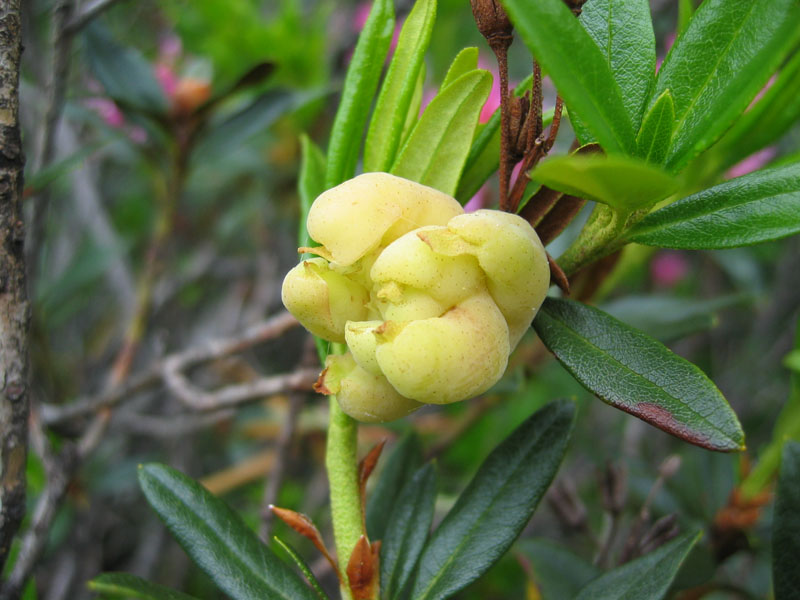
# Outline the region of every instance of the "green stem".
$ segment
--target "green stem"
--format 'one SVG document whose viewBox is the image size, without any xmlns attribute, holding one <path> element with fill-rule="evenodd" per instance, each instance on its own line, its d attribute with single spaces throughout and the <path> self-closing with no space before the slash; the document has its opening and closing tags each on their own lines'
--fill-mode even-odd
<svg viewBox="0 0 800 600">
<path fill-rule="evenodd" d="M 612 253 L 620 247 L 619 240 L 621 234 L 631 223 L 631 219 L 636 217 L 641 218 L 638 214 L 627 214 L 616 210 L 606 205 L 598 203 L 581 232 L 568 249 L 558 258 L 557 262 L 566 275 L 571 276 L 589 264 Z"/>
<path fill-rule="evenodd" d="M 345 578 L 348 561 L 362 533 L 362 515 L 357 460 L 357 422 L 342 411 L 333 395 L 330 399 L 330 417 L 327 442 L 326 463 L 330 488 L 331 506 L 334 535 L 340 569 Z M 350 590 L 342 586 L 342 597 L 346 600 L 351 599 Z"/>
</svg>

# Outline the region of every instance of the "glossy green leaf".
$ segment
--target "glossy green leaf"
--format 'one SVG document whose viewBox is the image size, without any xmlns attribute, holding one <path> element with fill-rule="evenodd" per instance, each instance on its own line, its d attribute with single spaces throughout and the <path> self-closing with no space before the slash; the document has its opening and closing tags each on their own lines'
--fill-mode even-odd
<svg viewBox="0 0 800 600">
<path fill-rule="evenodd" d="M 775 168 L 758 171 L 723 183 L 678 201 L 648 215 L 626 234 L 627 240 L 653 246 L 688 249 L 718 249 L 749 245 L 781 238 L 800 232 L 800 162 Z"/>
<path fill-rule="evenodd" d="M 606 151 L 632 154 L 635 149 L 635 130 L 622 98 L 622 93 L 614 78 L 606 56 L 598 47 L 583 27 L 561 0 L 502 0 L 520 36 L 548 73 L 568 106 L 571 115 L 577 116 Z"/>
<path fill-rule="evenodd" d="M 403 25 L 394 54 L 382 86 L 370 124 L 365 144 L 364 157 L 364 172 L 388 171 L 399 149 L 404 126 L 408 112 L 416 87 L 419 73 L 431 36 L 436 15 L 436 0 L 417 0 Z"/>
<path fill-rule="evenodd" d="M 561 156 L 543 161 L 530 173 L 531 179 L 553 189 L 606 204 L 622 211 L 627 212 L 651 206 L 656 202 L 668 196 L 676 190 L 678 184 L 675 178 L 657 167 L 634 158 L 616 155 L 586 154 L 582 155 L 575 154 L 567 156 Z"/>
<path fill-rule="evenodd" d="M 303 574 L 320 600 L 330 600 L 329 596 L 325 593 L 316 577 L 303 557 L 287 542 L 276 536 L 272 536 L 274 540 L 283 551 L 292 559 Z"/>
<path fill-rule="evenodd" d="M 195 563 L 208 574 L 221 590 L 235 600 L 251 600 L 255 598 L 293 600 L 317 600 L 316 594 L 282 561 L 275 556 L 228 506 L 192 479 L 165 465 L 151 463 L 139 467 L 139 482 L 148 501 Z"/>
<path fill-rule="evenodd" d="M 391 513 L 381 549 L 380 563 L 381 573 L 380 579 L 382 596 L 388 599 L 398 598 L 412 575 L 429 533 L 434 511 L 434 505 L 436 493 L 436 477 L 433 463 L 427 463 L 406 482 L 397 498 Z"/>
<path fill-rule="evenodd" d="M 547 298 L 534 321 L 534 326 L 543 342 L 569 372 L 585 387 L 605 402 L 686 441 L 708 449 L 722 451 L 740 450 L 744 448 L 744 435 L 736 416 L 718 389 L 698 367 L 676 355 L 656 340 L 595 308 L 570 300 Z"/>
<path fill-rule="evenodd" d="M 397 498 L 408 480 L 410 480 L 422 463 L 421 441 L 415 433 L 409 432 L 401 438 L 380 472 L 380 476 L 373 490 L 367 494 L 366 522 L 368 535 L 371 540 L 385 539 L 388 522 Z"/>
<path fill-rule="evenodd" d="M 407 141 L 408 137 L 419 119 L 424 92 L 424 87 L 426 76 L 426 64 L 423 62 L 420 68 L 414 93 L 406 115 L 401 141 L 401 145 Z"/>
<path fill-rule="evenodd" d="M 707 300 L 669 296 L 624 296 L 602 306 L 602 310 L 649 335 L 663 342 L 679 339 L 693 333 L 710 329 L 718 323 L 718 311 L 734 306 L 743 304 L 755 298 L 744 294 L 734 294 Z"/>
<path fill-rule="evenodd" d="M 194 597 L 128 573 L 104 573 L 88 582 L 89 589 L 105 598 L 117 598 L 143 600 L 195 600 Z"/>
<path fill-rule="evenodd" d="M 797 558 L 800 554 L 800 443 L 790 441 L 785 444 L 782 454 L 780 473 L 773 522 L 772 539 L 773 583 L 776 600 L 787 600 L 796 599 L 800 585 L 800 571 L 797 564 Z"/>
<path fill-rule="evenodd" d="M 452 62 L 439 89 L 442 90 L 455 81 L 458 77 L 478 68 L 478 62 L 479 52 L 477 47 L 467 47 L 460 51 Z"/>
<path fill-rule="evenodd" d="M 674 104 L 670 90 L 665 90 L 650 109 L 644 119 L 637 138 L 637 154 L 649 163 L 663 165 L 669 149 L 675 121 Z"/>
<path fill-rule="evenodd" d="M 575 600 L 638 600 L 646 598 L 650 600 L 659 600 L 665 596 L 680 567 L 692 548 L 701 536 L 700 532 L 685 534 L 671 541 L 648 554 L 605 573 L 585 586 L 575 598 Z"/>
<path fill-rule="evenodd" d="M 114 40 L 108 30 L 95 21 L 85 28 L 85 48 L 87 62 L 92 72 L 110 97 L 122 107 L 149 113 L 164 114 L 168 109 L 168 103 L 160 85 L 154 75 L 152 67 L 136 49 L 121 46 Z"/>
<path fill-rule="evenodd" d="M 573 423 L 574 407 L 570 402 L 556 401 L 539 410 L 526 420 L 488 456 L 473 479 L 430 538 L 419 561 L 419 569 L 411 597 L 415 600 L 440 600 L 448 598 L 478 578 L 502 557 L 527 523 L 552 480 L 563 458 Z"/>
<path fill-rule="evenodd" d="M 250 138 L 262 132 L 278 119 L 296 108 L 303 102 L 303 98 L 285 91 L 277 89 L 271 89 L 259 96 L 245 107 L 219 123 L 210 126 L 203 134 L 192 157 L 198 164 L 212 160 L 214 156 L 225 155 L 234 151 Z"/>
<path fill-rule="evenodd" d="M 307 135 L 303 134 L 301 138 L 301 161 L 298 179 L 298 193 L 300 201 L 300 219 L 298 241 L 300 247 L 311 247 L 311 239 L 307 232 L 306 223 L 309 210 L 315 198 L 325 191 L 325 181 L 326 159 L 322 152 Z"/>
<path fill-rule="evenodd" d="M 680 34 L 684 32 L 690 22 L 695 10 L 694 4 L 694 0 L 678 0 L 678 21 L 677 34 Z"/>
<path fill-rule="evenodd" d="M 713 144 L 741 114 L 800 37 L 800 4 L 795 0 L 705 0 L 695 13 L 686 30 L 676 41 L 659 70 L 654 97 L 658 97 L 667 89 L 671 90 L 675 104 L 676 124 L 667 163 L 672 169 L 679 169 L 695 156 Z"/>
<path fill-rule="evenodd" d="M 797 52 L 781 70 L 773 84 L 755 104 L 745 114 L 740 117 L 723 137 L 718 144 L 724 152 L 724 161 L 721 168 L 729 167 L 750 155 L 778 141 L 800 118 L 800 52 Z"/>
<path fill-rule="evenodd" d="M 544 600 L 572 599 L 586 583 L 600 575 L 601 570 L 586 560 L 574 554 L 566 548 L 549 540 L 540 538 L 520 540 L 514 548 L 531 562 L 533 568 L 534 582 L 541 591 Z"/>
<path fill-rule="evenodd" d="M 583 6 L 580 20 L 605 57 L 613 76 L 621 91 L 623 105 L 627 111 L 634 129 L 638 129 L 642 119 L 644 108 L 655 80 L 656 52 L 655 39 L 648 0 L 592 0 Z"/>
<path fill-rule="evenodd" d="M 474 70 L 459 77 L 433 99 L 414 128 L 391 170 L 393 174 L 430 186 L 450 195 L 454 195 L 473 139 L 481 109 L 491 90 L 491 75 L 486 71 Z"/>
<path fill-rule="evenodd" d="M 394 28 L 394 13 L 393 0 L 375 0 L 367 20 L 361 32 L 346 75 L 341 98 L 332 129 L 328 152 L 328 162 L 326 174 L 326 189 L 336 186 L 354 175 L 366 123 L 374 96 L 380 79 L 384 60 L 388 52 Z"/>
</svg>

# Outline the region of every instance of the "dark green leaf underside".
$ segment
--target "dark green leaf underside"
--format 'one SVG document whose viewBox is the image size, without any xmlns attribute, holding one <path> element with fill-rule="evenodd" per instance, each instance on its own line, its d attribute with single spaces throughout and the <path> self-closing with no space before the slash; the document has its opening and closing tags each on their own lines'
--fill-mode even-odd
<svg viewBox="0 0 800 600">
<path fill-rule="evenodd" d="M 773 558 L 773 582 L 776 600 L 796 600 L 800 595 L 800 571 L 797 560 L 800 555 L 800 442 L 787 441 L 783 450 L 773 526 L 772 554 Z"/>
</svg>

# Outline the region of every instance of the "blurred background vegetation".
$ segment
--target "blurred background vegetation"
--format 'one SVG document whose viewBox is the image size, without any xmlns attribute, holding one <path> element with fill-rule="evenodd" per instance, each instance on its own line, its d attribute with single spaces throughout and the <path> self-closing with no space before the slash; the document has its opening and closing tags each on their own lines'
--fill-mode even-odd
<svg viewBox="0 0 800 600">
<path fill-rule="evenodd" d="M 91 598 L 85 582 L 104 570 L 126 570 L 208 599 L 220 597 L 151 513 L 136 484 L 136 464 L 161 460 L 197 478 L 239 510 L 252 527 L 292 540 L 327 583 L 335 585 L 311 546 L 264 514 L 269 501 L 310 514 L 329 538 L 327 486 L 323 463 L 327 403 L 309 391 L 247 397 L 234 406 L 195 411 L 165 385 L 132 385 L 164 358 L 216 339 L 241 335 L 282 310 L 279 290 L 283 275 L 297 261 L 299 135 L 304 132 L 324 148 L 345 69 L 369 4 L 329 0 L 150 0 L 111 2 L 89 22 L 74 24 L 87 6 L 59 0 L 31 0 L 25 4 L 25 47 L 21 89 L 32 294 L 33 433 L 29 463 L 28 515 L 22 533 L 43 544 L 29 566 L 25 597 L 51 600 Z M 533 411 L 554 398 L 575 397 L 579 408 L 578 425 L 554 486 L 514 550 L 460 598 L 565 598 L 599 567 L 615 564 L 675 529 L 705 528 L 706 534 L 675 582 L 686 598 L 762 598 L 769 587 L 769 508 L 730 499 L 752 456 L 770 439 L 776 417 L 789 393 L 789 372 L 781 361 L 793 347 L 800 295 L 800 239 L 789 239 L 752 248 L 694 254 L 632 247 L 594 299 L 609 311 L 667 342 L 674 351 L 700 365 L 726 395 L 745 428 L 749 451 L 744 455 L 716 454 L 688 445 L 602 404 L 577 385 L 530 334 L 515 354 L 506 377 L 482 399 L 425 410 L 397 423 L 361 427 L 362 451 L 388 438 L 387 454 L 403 435 L 416 430 L 422 454 L 438 456 L 441 514 L 493 447 Z M 210 392 L 296 370 L 308 353 L 306 333 L 297 328 L 236 355 L 228 353 L 189 371 L 192 384 Z M 452 58 L 463 46 L 479 46 L 484 68 L 495 67 L 464 0 L 442 0 L 427 61 L 426 89 L 436 90 Z M 678 19 L 677 1 L 651 1 L 660 57 L 666 52 Z M 735 167 L 739 174 L 798 151 L 800 127 L 794 126 L 777 145 Z M 69 413 L 63 407 L 89 402 L 130 383 L 113 407 Z M 530 73 L 528 53 L 518 40 L 511 48 L 511 84 Z M 43 531 L 31 529 L 37 503 L 54 509 Z M 573 139 L 565 126 L 558 147 L 567 148 Z M 399 24 L 412 3 L 397 1 Z M 555 256 L 566 243 L 559 238 L 548 249 Z M 12 556 L 5 576 L 22 569 Z M 496 181 L 483 192 L 496 200 Z"/>
</svg>

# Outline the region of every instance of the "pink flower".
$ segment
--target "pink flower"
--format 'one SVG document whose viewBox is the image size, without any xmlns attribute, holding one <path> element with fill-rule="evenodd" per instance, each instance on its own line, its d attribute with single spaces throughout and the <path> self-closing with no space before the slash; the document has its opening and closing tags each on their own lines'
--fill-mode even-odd
<svg viewBox="0 0 800 600">
<path fill-rule="evenodd" d="M 767 147 L 757 152 L 746 158 L 729 169 L 726 174 L 726 178 L 733 178 L 748 174 L 761 168 L 767 164 L 777 153 L 775 147 Z"/>
<path fill-rule="evenodd" d="M 155 64 L 154 71 L 155 76 L 166 96 L 170 98 L 174 95 L 178 86 L 178 79 L 171 66 L 163 63 Z"/>
<path fill-rule="evenodd" d="M 106 124 L 114 128 L 119 128 L 123 127 L 125 120 L 124 115 L 116 104 L 111 100 L 107 98 L 89 98 L 84 101 L 85 105 L 92 110 L 97 113 Z"/>
<path fill-rule="evenodd" d="M 671 251 L 659 251 L 653 258 L 650 263 L 650 271 L 651 279 L 657 287 L 666 288 L 672 288 L 687 276 L 689 269 L 689 264 L 684 254 L 679 252 Z"/>
<path fill-rule="evenodd" d="M 501 104 L 501 95 L 499 75 L 496 67 L 489 65 L 483 57 L 479 55 L 478 63 L 478 67 L 484 69 L 488 70 L 492 73 L 493 81 L 492 88 L 488 97 L 480 113 L 480 122 L 485 123 L 489 121 L 491 117 Z"/>
</svg>

